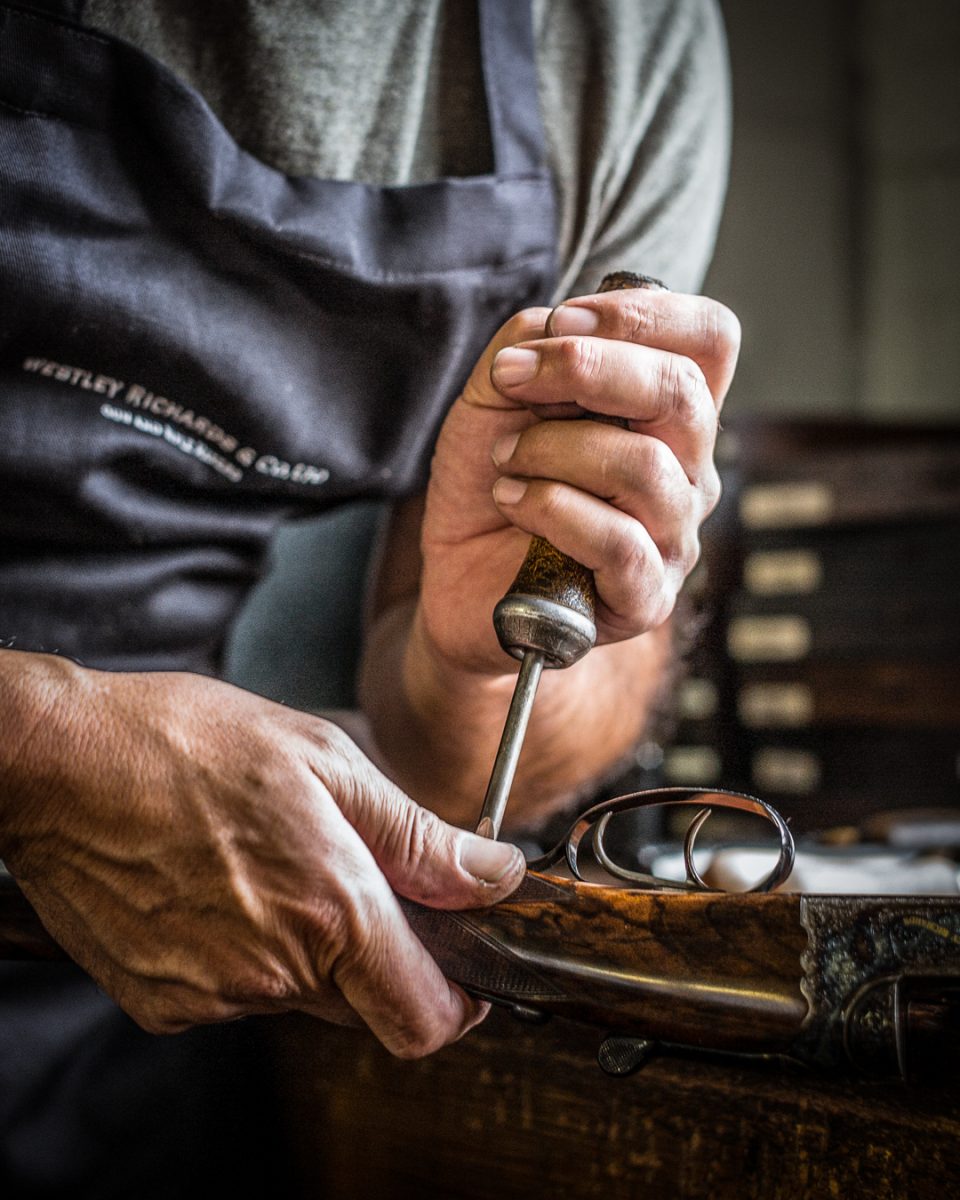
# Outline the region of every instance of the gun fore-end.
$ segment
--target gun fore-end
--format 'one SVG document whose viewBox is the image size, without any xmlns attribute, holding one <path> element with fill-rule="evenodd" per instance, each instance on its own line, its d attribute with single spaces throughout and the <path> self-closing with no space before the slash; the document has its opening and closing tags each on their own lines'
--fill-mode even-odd
<svg viewBox="0 0 960 1200">
<path fill-rule="evenodd" d="M 518 892 L 491 908 L 450 913 L 405 906 L 410 922 L 446 974 L 472 992 L 499 1003 L 587 1022 L 614 1031 L 660 1042 L 710 1049 L 760 1053 L 787 1050 L 801 1031 L 809 1007 L 802 989 L 801 957 L 808 941 L 799 920 L 799 898 L 783 896 L 731 897 L 726 894 L 628 890 L 555 880 L 529 873 Z"/>
</svg>

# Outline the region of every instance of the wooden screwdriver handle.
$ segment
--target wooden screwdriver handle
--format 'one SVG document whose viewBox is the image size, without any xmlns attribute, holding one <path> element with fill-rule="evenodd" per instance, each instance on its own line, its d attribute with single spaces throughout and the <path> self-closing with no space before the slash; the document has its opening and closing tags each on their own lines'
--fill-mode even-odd
<svg viewBox="0 0 960 1200">
<path fill-rule="evenodd" d="M 546 539 L 535 534 L 516 577 L 494 612 L 494 623 L 501 645 L 507 653 L 519 658 L 532 649 L 543 654 L 548 668 L 570 665 L 590 649 L 596 637 L 595 622 L 596 594 L 593 572 L 557 549 Z M 649 276 L 626 272 L 616 272 L 605 276 L 597 289 L 599 293 L 636 288 L 667 290 L 662 282 Z M 624 419 L 603 414 L 585 413 L 591 419 L 627 427 Z"/>
</svg>

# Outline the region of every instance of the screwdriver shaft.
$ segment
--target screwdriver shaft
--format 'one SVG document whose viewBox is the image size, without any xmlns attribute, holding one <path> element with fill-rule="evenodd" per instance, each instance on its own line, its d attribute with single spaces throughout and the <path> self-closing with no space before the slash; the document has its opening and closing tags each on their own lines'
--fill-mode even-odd
<svg viewBox="0 0 960 1200">
<path fill-rule="evenodd" d="M 531 650 L 523 654 L 519 673 L 486 793 L 476 833 L 495 840 L 498 836 L 512 785 L 527 726 L 544 664 L 543 653 Z"/>
</svg>

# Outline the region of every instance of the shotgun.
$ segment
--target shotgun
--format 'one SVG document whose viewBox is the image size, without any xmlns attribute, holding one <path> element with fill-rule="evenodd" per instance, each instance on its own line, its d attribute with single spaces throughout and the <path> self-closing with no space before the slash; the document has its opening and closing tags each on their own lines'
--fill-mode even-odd
<svg viewBox="0 0 960 1200">
<path fill-rule="evenodd" d="M 447 976 L 477 996 L 507 1007 L 520 1019 L 537 1021 L 553 1015 L 591 1024 L 604 1031 L 598 1062 L 610 1075 L 629 1075 L 657 1052 L 787 1061 L 830 1073 L 930 1082 L 952 1079 L 960 1059 L 960 896 L 864 896 L 758 892 L 736 894 L 703 890 L 702 881 L 626 887 L 566 878 L 532 869 L 509 899 L 484 909 L 448 912 L 401 901 L 409 922 Z M 0 877 L 0 959 L 65 957 L 9 876 Z M 561 844 L 563 857 L 577 875 L 586 830 L 638 797 L 627 797 L 590 809 Z M 665 802 L 731 806 L 732 793 L 688 791 Z M 792 844 L 774 873 L 778 881 L 792 862 Z M 664 789 L 640 803 L 663 803 Z M 745 809 L 747 798 L 737 796 L 732 806 Z"/>
</svg>

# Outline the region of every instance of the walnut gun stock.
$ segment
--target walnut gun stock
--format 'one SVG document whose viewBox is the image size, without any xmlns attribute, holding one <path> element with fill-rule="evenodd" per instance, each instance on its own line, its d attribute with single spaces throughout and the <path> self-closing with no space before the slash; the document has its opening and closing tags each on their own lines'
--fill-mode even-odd
<svg viewBox="0 0 960 1200">
<path fill-rule="evenodd" d="M 567 881 L 529 872 L 521 887 L 505 901 L 485 909 L 449 913 L 401 901 L 412 926 L 447 975 L 472 992 L 534 1020 L 554 1014 L 597 1026 L 607 1034 L 600 1051 L 600 1064 L 613 1074 L 626 1074 L 642 1064 L 654 1050 L 777 1057 L 825 1071 L 928 1080 L 952 1076 L 960 1059 L 960 898 L 752 894 L 622 889 Z M 0 958 L 64 958 L 12 880 L 0 876 Z"/>
</svg>

